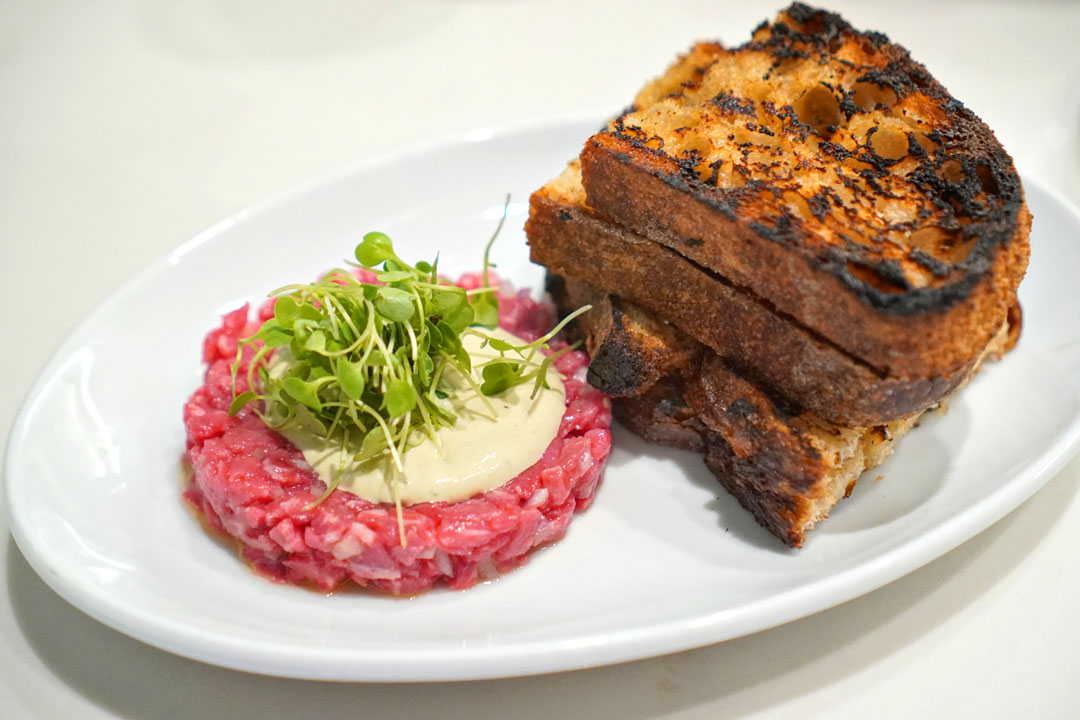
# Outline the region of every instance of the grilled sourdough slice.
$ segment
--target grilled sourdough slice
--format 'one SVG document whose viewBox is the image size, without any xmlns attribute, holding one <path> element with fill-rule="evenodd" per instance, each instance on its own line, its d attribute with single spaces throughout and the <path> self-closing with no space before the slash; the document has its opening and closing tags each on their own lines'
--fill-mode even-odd
<svg viewBox="0 0 1080 720">
<path fill-rule="evenodd" d="M 657 369 L 656 359 L 667 345 L 671 371 L 632 397 L 615 397 L 612 410 L 624 425 L 651 442 L 703 453 L 706 464 L 725 488 L 754 516 L 758 523 L 789 546 L 802 547 L 809 529 L 826 516 L 838 500 L 850 494 L 861 472 L 884 461 L 898 438 L 917 422 L 917 416 L 873 428 L 845 428 L 824 422 L 807 413 L 791 413 L 714 356 L 631 304 L 604 294 L 579 281 L 549 277 L 549 287 L 562 314 L 587 302 L 595 307 L 576 321 L 575 329 L 602 367 L 605 357 L 642 355 L 640 363 L 617 364 L 624 374 L 633 366 Z"/>
<path fill-rule="evenodd" d="M 887 378 L 956 379 L 991 339 L 1011 305 L 1028 261 L 1030 217 L 1015 166 L 985 124 L 955 99 L 901 48 L 881 34 L 858 32 L 836 15 L 795 4 L 753 33 L 749 43 L 732 50 L 701 44 L 641 92 L 634 106 L 587 142 L 580 156 L 588 204 L 606 218 L 671 248 Z"/>
<path fill-rule="evenodd" d="M 608 295 L 580 281 L 549 276 L 548 286 L 562 314 L 585 303 L 595 308 L 576 320 L 574 330 L 584 339 L 603 380 L 643 367 L 651 372 L 666 367 L 671 371 L 636 394 L 613 399 L 613 409 L 620 422 L 649 441 L 704 453 L 707 466 L 759 523 L 790 546 L 801 546 L 809 529 L 826 517 L 836 502 L 850 494 L 862 472 L 886 460 L 898 439 L 918 422 L 919 415 L 874 427 L 850 428 L 828 423 L 810 413 L 792 411 L 725 365 L 721 359 L 632 304 Z M 987 351 L 1000 354 L 1013 334 L 1003 329 Z M 605 359 L 615 357 L 621 360 L 612 367 Z M 640 361 L 624 361 L 640 354 Z M 619 380 L 620 387 L 630 386 L 625 380 Z"/>
<path fill-rule="evenodd" d="M 752 382 L 833 423 L 850 426 L 869 426 L 904 418 L 931 406 L 963 380 L 974 365 L 976 357 L 956 371 L 932 377 L 899 378 L 879 375 L 874 369 L 779 313 L 763 299 L 733 286 L 722 277 L 699 266 L 678 253 L 605 220 L 586 204 L 577 162 L 572 162 L 562 174 L 532 195 L 526 228 L 532 260 L 563 276 L 582 279 L 607 292 L 637 303 L 695 340 L 710 347 Z"/>
<path fill-rule="evenodd" d="M 702 347 L 673 326 L 582 281 L 548 272 L 545 286 L 563 315 L 574 308 L 591 305 L 587 318 L 573 328 L 588 330 L 577 334 L 575 339 L 584 341 L 590 361 L 587 379 L 590 384 L 611 397 L 628 397 L 642 394 L 663 377 L 689 366 Z"/>
</svg>

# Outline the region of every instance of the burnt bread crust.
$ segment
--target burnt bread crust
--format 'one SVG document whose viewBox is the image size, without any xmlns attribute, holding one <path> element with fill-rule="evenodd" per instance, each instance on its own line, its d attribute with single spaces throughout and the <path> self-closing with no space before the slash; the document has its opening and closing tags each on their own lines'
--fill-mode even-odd
<svg viewBox="0 0 1080 720">
<path fill-rule="evenodd" d="M 709 431 L 684 398 L 684 385 L 680 374 L 664 376 L 638 396 L 615 398 L 612 403 L 613 416 L 622 424 L 636 434 L 648 441 L 664 446 L 704 453 L 707 447 L 706 441 Z"/>
<path fill-rule="evenodd" d="M 658 444 L 700 452 L 717 478 L 763 526 L 790 546 L 800 547 L 808 531 L 828 515 L 835 503 L 850 494 L 862 472 L 884 461 L 900 437 L 917 424 L 920 415 L 873 427 L 851 428 L 831 424 L 769 395 L 726 365 L 721 358 L 652 317 L 648 312 L 618 297 L 607 295 L 583 282 L 549 274 L 548 286 L 561 316 L 586 303 L 594 308 L 571 323 L 570 331 L 594 353 L 592 363 L 604 365 L 604 357 L 640 354 L 645 357 L 627 367 L 668 367 L 672 370 L 633 396 L 613 398 L 613 412 L 622 424 L 645 439 Z M 1013 325 L 1002 329 L 984 355 L 995 356 L 1008 350 Z M 655 361 L 668 348 L 666 364 Z M 1018 324 L 1019 313 L 1009 313 Z"/>
<path fill-rule="evenodd" d="M 607 350 L 614 348 L 621 357 L 638 352 L 646 357 L 632 366 L 657 368 L 652 358 L 661 347 L 668 347 L 671 372 L 654 381 L 635 395 L 613 398 L 613 413 L 623 425 L 650 442 L 701 453 L 716 477 L 763 526 L 790 546 L 802 546 L 807 531 L 828 514 L 834 503 L 850 494 L 861 471 L 883 461 L 898 438 L 917 422 L 915 417 L 872 428 L 847 428 L 829 424 L 809 414 L 794 411 L 745 380 L 713 354 L 692 341 L 672 333 L 642 309 L 572 279 L 549 275 L 548 287 L 562 316 L 586 302 L 594 308 L 574 321 L 569 331 L 596 354 L 590 363 L 602 362 Z M 697 347 L 698 351 L 688 355 L 686 346 Z"/>
<path fill-rule="evenodd" d="M 1030 217 L 1013 163 L 989 130 L 900 48 L 878 33 L 859 33 L 835 15 L 795 5 L 756 31 L 749 43 L 728 52 L 714 45 L 696 47 L 668 72 L 685 78 L 677 92 L 662 93 L 667 75 L 646 87 L 632 108 L 587 142 L 581 156 L 588 203 L 602 215 L 676 251 L 764 301 L 884 375 L 908 378 L 937 376 L 961 370 L 989 342 L 1014 298 L 1028 261 Z"/>
<path fill-rule="evenodd" d="M 851 493 L 861 473 L 885 460 L 901 436 L 917 424 L 920 414 L 890 423 L 864 428 L 840 427 L 806 414 L 789 416 L 759 389 L 725 366 L 719 357 L 709 354 L 701 356 L 701 366 L 690 368 L 684 375 L 684 398 L 704 426 L 705 462 L 721 483 L 761 525 L 792 547 L 802 547 L 807 532 L 828 515 L 834 504 Z"/>
<path fill-rule="evenodd" d="M 731 228 L 689 194 L 677 191 L 664 181 L 662 188 L 646 188 L 637 173 L 608 172 L 604 180 L 592 186 L 613 189 L 608 198 L 621 194 L 626 201 L 604 202 L 602 188 L 590 197 L 608 215 L 615 215 L 646 238 L 678 252 L 701 268 L 715 271 L 717 279 L 786 315 L 878 374 L 900 378 L 963 374 L 963 370 L 999 327 L 1007 309 L 1015 303 L 1017 286 L 1028 261 L 1030 215 L 1024 207 L 1016 235 L 1023 241 L 1010 243 L 997 254 L 988 272 L 969 275 L 965 283 L 951 286 L 958 296 L 932 310 L 889 315 L 871 308 L 848 289 L 862 280 L 841 279 L 820 269 L 838 268 L 841 275 L 850 275 L 848 268 L 833 252 L 822 262 L 810 261 L 779 246 L 749 250 L 749 246 L 762 243 L 744 229 Z M 729 265 L 718 271 L 721 264 L 699 236 L 708 236 L 712 232 L 740 244 L 727 250 L 741 267 L 734 273 Z M 681 224 L 694 223 L 694 231 L 673 234 L 655 227 L 660 223 Z M 662 216 L 647 209 L 646 197 L 653 206 L 674 208 L 672 216 Z M 588 169 L 595 137 L 582 154 L 583 167 Z M 772 287 L 762 287 L 771 277 Z"/>
<path fill-rule="evenodd" d="M 550 272 L 546 276 L 545 288 L 551 295 L 556 305 L 564 315 L 573 309 L 589 305 L 593 308 L 570 328 L 571 339 L 583 341 L 591 360 L 586 380 L 594 387 L 612 397 L 630 397 L 645 393 L 662 378 L 688 366 L 703 347 L 669 324 L 637 309 L 619 298 L 599 290 L 576 278 L 560 276 Z"/>
<path fill-rule="evenodd" d="M 748 379 L 796 405 L 839 425 L 862 426 L 881 424 L 912 415 L 932 405 L 962 381 L 974 365 L 975 358 L 954 372 L 934 377 L 882 377 L 875 370 L 833 344 L 774 311 L 767 303 L 738 289 L 678 253 L 604 220 L 585 204 L 573 162 L 561 176 L 532 195 L 526 228 L 532 260 L 563 276 L 582 279 L 603 291 L 636 303 L 699 342 L 711 348 Z"/>
</svg>

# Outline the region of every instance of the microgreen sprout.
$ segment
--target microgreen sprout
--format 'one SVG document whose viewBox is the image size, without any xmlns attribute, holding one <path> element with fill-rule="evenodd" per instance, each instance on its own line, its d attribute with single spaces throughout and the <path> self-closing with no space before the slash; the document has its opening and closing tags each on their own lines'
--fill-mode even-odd
<svg viewBox="0 0 1080 720">
<path fill-rule="evenodd" d="M 275 313 L 253 335 L 241 340 L 233 368 L 233 400 L 228 411 L 234 415 L 249 406 L 271 429 L 303 428 L 343 449 L 342 456 L 354 464 L 383 459 L 398 513 L 399 534 L 405 543 L 398 486 L 404 471 L 402 455 L 412 446 L 456 422 L 453 406 L 445 401 L 449 389 L 442 379 L 452 367 L 495 415 L 487 397 L 498 395 L 517 384 L 533 382 L 533 398 L 545 385 L 547 371 L 556 355 L 539 352 L 578 313 L 572 314 L 544 337 L 518 346 L 487 334 L 481 328 L 494 329 L 498 322 L 498 290 L 488 284 L 488 255 L 499 228 L 485 247 L 482 287 L 469 291 L 438 278 L 437 261 L 412 265 L 399 258 L 388 235 L 377 231 L 366 234 L 353 253 L 360 267 L 375 273 L 378 283 L 362 283 L 350 270 L 334 269 L 312 284 L 286 286 L 272 292 Z M 255 351 L 247 371 L 247 391 L 238 392 L 237 377 L 244 348 Z M 484 352 L 474 358 L 463 347 L 462 338 L 470 334 L 482 336 Z M 335 478 L 313 506 L 327 497 L 338 483 Z M 280 353 L 276 360 L 273 374 L 266 361 L 271 353 Z M 474 361 L 483 381 L 473 377 Z"/>
</svg>

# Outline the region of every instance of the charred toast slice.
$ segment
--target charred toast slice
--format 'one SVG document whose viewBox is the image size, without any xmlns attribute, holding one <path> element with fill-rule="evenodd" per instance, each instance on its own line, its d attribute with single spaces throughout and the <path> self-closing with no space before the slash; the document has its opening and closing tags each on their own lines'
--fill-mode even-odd
<svg viewBox="0 0 1080 720">
<path fill-rule="evenodd" d="M 662 323 L 632 304 L 606 295 L 582 282 L 549 277 L 548 285 L 561 315 L 583 304 L 593 304 L 593 310 L 575 320 L 575 330 L 595 355 L 590 365 L 605 365 L 604 358 L 641 353 L 646 361 L 619 365 L 622 370 L 633 366 L 657 368 L 653 358 L 664 346 L 671 349 L 671 371 L 634 396 L 614 398 L 613 411 L 622 424 L 649 441 L 702 453 L 706 463 L 721 483 L 769 531 L 791 547 L 802 547 L 807 533 L 842 498 L 850 494 L 861 472 L 884 461 L 900 436 L 916 424 L 918 415 L 885 425 L 868 428 L 846 428 L 824 422 L 808 413 L 793 413 L 726 366 L 716 355 L 697 346 L 699 351 L 689 355 L 684 348 L 697 344 L 669 332 Z"/>
<path fill-rule="evenodd" d="M 869 426 L 904 418 L 930 407 L 962 381 L 974 365 L 977 355 L 956 371 L 934 377 L 901 378 L 884 376 L 832 343 L 778 313 L 769 303 L 737 288 L 723 278 L 666 247 L 607 221 L 586 204 L 577 163 L 573 161 L 560 176 L 533 194 L 526 228 L 532 260 L 563 276 L 585 280 L 600 289 L 633 302 L 720 354 L 726 362 L 754 383 L 833 423 L 850 426 Z"/>
<path fill-rule="evenodd" d="M 695 344 L 639 308 L 575 280 L 549 276 L 548 286 L 562 315 L 581 304 L 592 304 L 594 309 L 576 320 L 574 330 L 584 338 L 603 381 L 635 367 L 659 368 L 666 347 L 670 372 L 633 396 L 613 399 L 613 411 L 622 424 L 651 442 L 704 453 L 707 466 L 759 523 L 790 546 L 801 547 L 809 530 L 828 515 L 834 504 L 851 493 L 860 474 L 886 460 L 900 437 L 917 424 L 920 414 L 890 423 L 864 428 L 839 427 L 806 412 L 798 412 L 773 398 L 725 365 L 715 354 L 699 346 L 699 352 L 687 352 Z M 1014 334 L 1002 328 L 988 352 L 1001 353 Z M 604 358 L 633 356 L 636 352 L 644 356 L 643 362 L 619 362 L 612 369 Z M 620 379 L 622 388 L 633 384 Z"/>
<path fill-rule="evenodd" d="M 849 496 L 862 472 L 882 463 L 891 453 L 899 437 L 918 422 L 915 418 L 865 430 L 833 426 L 807 432 L 796 421 L 777 414 L 754 387 L 732 373 L 722 387 L 736 400 L 715 412 L 724 422 L 717 428 L 708 427 L 685 400 L 685 386 L 678 376 L 667 376 L 641 396 L 613 400 L 613 413 L 624 426 L 652 443 L 703 453 L 705 462 L 723 487 L 752 515 L 758 523 L 790 547 L 802 547 L 809 532 L 842 499 Z"/>
<path fill-rule="evenodd" d="M 593 386 L 612 397 L 628 397 L 642 394 L 663 377 L 689 366 L 702 347 L 673 326 L 583 282 L 571 277 L 564 277 L 548 272 L 546 288 L 560 308 L 570 309 L 592 304 L 588 320 L 574 327 L 587 327 L 588 331 L 576 337 L 583 340 L 590 358 L 587 380 Z"/>
<path fill-rule="evenodd" d="M 601 215 L 681 254 L 887 378 L 922 379 L 946 386 L 966 369 L 999 328 L 1028 263 L 1030 217 L 1013 163 L 984 123 L 955 99 L 903 49 L 878 33 L 857 31 L 838 16 L 796 4 L 756 30 L 748 44 L 728 51 L 714 44 L 699 45 L 641 93 L 633 107 L 587 141 L 580 158 L 587 203 Z"/>
</svg>

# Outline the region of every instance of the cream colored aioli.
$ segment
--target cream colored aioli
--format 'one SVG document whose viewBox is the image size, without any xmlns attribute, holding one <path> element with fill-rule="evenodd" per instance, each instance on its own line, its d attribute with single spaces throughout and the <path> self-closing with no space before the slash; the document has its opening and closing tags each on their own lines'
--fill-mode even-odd
<svg viewBox="0 0 1080 720">
<path fill-rule="evenodd" d="M 404 475 L 399 478 L 398 495 L 403 505 L 436 501 L 457 502 L 506 483 L 536 462 L 555 436 L 565 409 L 565 392 L 559 372 L 552 368 L 547 372 L 547 386 L 532 400 L 533 381 L 516 385 L 500 395 L 487 398 L 497 414 L 493 416 L 483 401 L 456 371 L 448 367 L 443 376 L 456 390 L 447 399 L 458 418 L 454 425 L 437 431 L 438 444 L 417 432 L 418 443 L 403 454 Z M 321 437 L 304 428 L 296 427 L 281 431 L 301 451 L 308 463 L 327 484 L 338 474 L 338 488 L 374 502 L 394 502 L 389 456 L 380 457 L 356 467 L 350 467 L 349 455 L 337 447 L 329 447 Z M 463 345 L 473 358 L 473 373 L 478 385 L 482 381 L 478 367 L 485 357 L 498 355 L 490 347 L 481 349 L 482 339 L 472 334 L 462 338 Z M 523 340 L 501 329 L 485 333 L 516 345 L 525 344 Z M 270 375 L 283 371 L 282 363 L 271 361 Z"/>
</svg>

